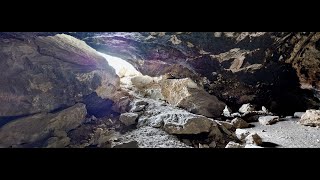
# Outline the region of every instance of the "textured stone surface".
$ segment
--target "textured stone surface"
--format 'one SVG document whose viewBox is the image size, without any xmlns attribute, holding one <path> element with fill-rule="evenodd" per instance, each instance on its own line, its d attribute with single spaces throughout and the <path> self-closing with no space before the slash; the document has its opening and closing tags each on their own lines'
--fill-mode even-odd
<svg viewBox="0 0 320 180">
<path fill-rule="evenodd" d="M 193 113 L 203 115 L 207 117 L 216 117 L 221 115 L 225 106 L 225 104 L 217 99 L 218 98 L 206 92 L 202 89 L 194 82 L 190 79 L 186 78 L 184 79 L 166 79 L 162 81 L 161 87 L 161 91 L 165 99 L 171 104 L 176 106 L 181 107 Z"/>
<path fill-rule="evenodd" d="M 21 40 L 16 38 L 0 38 L 0 57 L 2 64 L 0 68 L 0 116 L 16 116 L 25 115 L 42 112 L 48 112 L 73 105 L 78 102 L 82 101 L 83 97 L 94 92 L 103 98 L 111 98 L 119 87 L 119 79 L 112 68 L 106 62 L 102 57 L 97 54 L 95 50 L 88 46 L 84 42 L 70 36 L 64 35 L 58 35 L 46 37 L 37 37 L 34 39 Z"/>
<path fill-rule="evenodd" d="M 136 122 L 136 121 L 138 117 L 138 114 L 134 113 L 123 113 L 122 115 L 121 113 L 119 120 L 124 124 L 127 126 L 129 126 L 137 123 Z"/>
<path fill-rule="evenodd" d="M 22 118 L 8 123 L 0 128 L 0 144 L 8 147 L 14 145 L 25 145 L 27 146 L 37 142 L 45 140 L 48 138 L 57 136 L 61 138 L 61 132 L 68 132 L 73 129 L 77 127 L 84 122 L 87 112 L 84 104 L 79 103 L 71 107 L 56 113 L 44 113 L 33 115 L 29 117 Z M 49 146 L 53 146 L 56 147 L 56 145 L 52 145 L 54 140 L 61 140 L 58 138 L 50 140 Z"/>
<path fill-rule="evenodd" d="M 235 128 L 245 128 L 249 127 L 249 124 L 247 122 L 240 118 L 236 118 L 232 120 L 231 123 Z"/>
<path fill-rule="evenodd" d="M 263 125 L 271 125 L 279 121 L 279 116 L 261 116 L 263 117 L 259 117 L 258 121 Z"/>
<path fill-rule="evenodd" d="M 307 110 L 305 114 L 302 115 L 300 121 L 299 119 L 299 123 L 303 125 L 314 126 L 320 126 L 320 110 Z"/>
</svg>

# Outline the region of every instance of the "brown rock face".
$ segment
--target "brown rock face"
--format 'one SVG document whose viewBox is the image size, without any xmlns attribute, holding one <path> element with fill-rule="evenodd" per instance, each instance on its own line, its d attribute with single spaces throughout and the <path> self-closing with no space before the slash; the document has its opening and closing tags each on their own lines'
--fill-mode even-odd
<svg viewBox="0 0 320 180">
<path fill-rule="evenodd" d="M 0 128 L 0 145 L 7 147 L 14 146 L 32 146 L 33 143 L 40 143 L 48 138 L 58 136 L 59 138 L 62 131 L 65 134 L 71 130 L 79 126 L 85 119 L 87 112 L 84 104 L 79 103 L 71 107 L 56 113 L 42 113 L 19 119 L 8 123 Z"/>
<path fill-rule="evenodd" d="M 97 52 L 82 41 L 67 35 L 60 34 L 55 36 L 43 37 L 42 36 L 23 39 L 14 37 L 0 38 L 0 57 L 2 64 L 0 68 L 0 116 L 17 116 L 43 112 L 48 112 L 74 105 L 75 103 L 83 101 L 83 97 L 92 93 L 96 93 L 100 97 L 106 99 L 112 99 L 114 94 L 119 88 L 119 78 L 114 71 L 103 58 L 96 53 Z"/>
<path fill-rule="evenodd" d="M 187 78 L 183 79 L 163 79 L 161 86 L 161 91 L 165 99 L 171 104 L 176 106 L 181 107 L 193 113 L 203 115 L 207 117 L 216 117 L 221 115 L 225 106 L 225 104 L 217 99 L 217 97 L 211 95 L 205 91 L 201 88 L 199 88 L 197 84 L 191 80 Z"/>
</svg>

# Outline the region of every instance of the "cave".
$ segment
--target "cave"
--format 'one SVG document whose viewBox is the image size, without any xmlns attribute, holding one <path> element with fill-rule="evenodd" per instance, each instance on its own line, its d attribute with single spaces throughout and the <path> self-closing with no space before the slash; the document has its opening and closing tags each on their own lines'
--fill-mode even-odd
<svg viewBox="0 0 320 180">
<path fill-rule="evenodd" d="M 5 148 L 226 148 L 320 148 L 320 85 L 319 81 L 320 67 L 320 33 L 315 32 L 133 32 L 0 32 L 0 57 L 1 61 L 0 98 L 0 147 Z"/>
</svg>

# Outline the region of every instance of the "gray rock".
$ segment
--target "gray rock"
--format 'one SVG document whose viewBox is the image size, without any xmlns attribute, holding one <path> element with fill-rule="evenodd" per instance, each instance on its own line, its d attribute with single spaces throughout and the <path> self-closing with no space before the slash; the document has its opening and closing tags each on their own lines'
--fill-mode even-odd
<svg viewBox="0 0 320 180">
<path fill-rule="evenodd" d="M 300 124 L 308 126 L 320 126 L 320 110 L 316 110 L 312 109 L 311 110 L 307 110 L 305 114 L 302 115 L 300 120 L 299 121 Z"/>
<path fill-rule="evenodd" d="M 228 130 L 230 130 L 234 129 L 234 127 L 232 123 L 231 122 L 221 121 L 216 121 L 217 123 L 222 125 L 223 126 Z"/>
<path fill-rule="evenodd" d="M 223 111 L 223 115 L 226 117 L 231 117 L 232 110 L 226 105 Z"/>
<path fill-rule="evenodd" d="M 232 120 L 231 123 L 235 128 L 245 128 L 249 127 L 249 124 L 241 118 L 236 118 Z"/>
<path fill-rule="evenodd" d="M 127 126 L 129 126 L 137 123 L 136 122 L 136 121 L 138 117 L 138 114 L 134 113 L 123 113 L 122 115 L 121 113 L 119 120 L 124 124 Z"/>
<path fill-rule="evenodd" d="M 137 106 L 133 106 L 133 108 L 129 111 L 134 112 L 138 112 L 142 111 L 145 107 L 147 105 L 135 105 Z"/>
<path fill-rule="evenodd" d="M 216 146 L 217 146 L 215 141 L 212 141 L 209 145 L 210 148 L 216 148 Z"/>
<path fill-rule="evenodd" d="M 47 144 L 46 148 L 64 148 L 70 144 L 70 138 L 68 137 L 51 137 L 53 138 L 49 138 L 47 141 Z"/>
<path fill-rule="evenodd" d="M 300 118 L 307 112 L 295 112 L 293 116 L 295 118 Z"/>
<path fill-rule="evenodd" d="M 209 145 L 205 144 L 203 144 L 199 143 L 199 148 L 209 148 Z"/>
<path fill-rule="evenodd" d="M 237 112 L 238 113 L 233 113 L 232 112 L 231 117 L 241 117 L 241 114 Z"/>
<path fill-rule="evenodd" d="M 235 133 L 237 138 L 240 140 L 243 140 L 250 134 L 249 131 L 242 129 L 236 129 Z"/>
<path fill-rule="evenodd" d="M 33 143 L 40 141 L 52 136 L 57 136 L 64 137 L 65 133 L 62 132 L 68 132 L 73 129 L 74 129 L 83 123 L 85 119 L 87 112 L 84 104 L 79 103 L 71 107 L 55 113 L 44 113 L 38 114 L 23 118 L 18 119 L 7 124 L 0 128 L 0 144 L 7 146 L 25 144 L 27 145 Z M 58 138 L 54 138 L 49 142 L 53 143 Z"/>
<path fill-rule="evenodd" d="M 262 116 L 261 118 L 260 116 L 258 120 L 260 124 L 265 125 L 271 125 L 279 121 L 279 116 Z"/>
<path fill-rule="evenodd" d="M 242 145 L 238 143 L 231 141 L 226 145 L 225 149 L 226 148 L 244 148 L 244 145 Z"/>
<path fill-rule="evenodd" d="M 209 132 L 211 127 L 214 123 L 215 122 L 203 116 L 199 116 L 182 118 L 177 118 L 177 116 L 168 116 L 171 118 L 166 118 L 168 119 L 164 120 L 164 127 L 163 125 L 164 130 L 170 134 L 198 134 L 204 132 Z"/>
<path fill-rule="evenodd" d="M 248 135 L 245 139 L 246 144 L 251 144 L 260 145 L 262 144 L 262 140 L 260 136 L 256 133 L 252 133 Z"/>
<path fill-rule="evenodd" d="M 138 143 L 137 141 L 129 141 L 131 142 L 124 143 L 117 145 L 113 146 L 113 148 L 139 148 Z"/>
<path fill-rule="evenodd" d="M 192 113 L 209 117 L 217 117 L 221 115 L 226 104 L 221 101 L 215 96 L 211 95 L 202 88 L 199 87 L 194 81 L 189 78 L 185 78 L 183 79 L 164 79 L 161 84 L 161 91 L 166 101 L 172 105 L 177 106 L 183 108 Z"/>
<path fill-rule="evenodd" d="M 243 147 L 246 148 L 263 148 L 263 147 L 252 144 L 247 144 Z"/>
<path fill-rule="evenodd" d="M 111 66 L 92 48 L 82 41 L 68 35 L 61 34 L 53 36 L 41 36 L 26 40 L 10 39 L 5 40 L 0 38 L 0 58 L 2 64 L 0 68 L 1 75 L 0 86 L 0 116 L 15 116 L 39 113 L 47 113 L 62 107 L 69 107 L 74 105 L 78 102 L 83 102 L 84 97 L 95 92 L 100 98 L 112 99 L 119 86 L 120 80 Z"/>
<path fill-rule="evenodd" d="M 266 113 L 268 113 L 269 112 L 267 108 L 264 106 L 262 106 L 262 111 Z"/>
<path fill-rule="evenodd" d="M 137 141 L 139 146 L 139 148 L 192 148 L 179 140 L 176 136 L 172 135 L 170 135 L 161 129 L 157 128 L 150 127 L 144 126 L 146 127 L 141 127 L 133 130 L 126 133 L 121 136 L 122 139 L 118 142 L 114 142 L 113 145 L 118 145 L 132 141 Z"/>
<path fill-rule="evenodd" d="M 244 104 L 239 108 L 239 112 L 241 113 L 245 113 L 249 112 L 254 111 L 254 110 L 253 106 L 249 103 L 248 104 Z"/>
</svg>

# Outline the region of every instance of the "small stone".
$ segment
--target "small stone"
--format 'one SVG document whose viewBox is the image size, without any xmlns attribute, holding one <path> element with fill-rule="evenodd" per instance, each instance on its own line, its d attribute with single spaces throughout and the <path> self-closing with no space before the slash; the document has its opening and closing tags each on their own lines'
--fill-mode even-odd
<svg viewBox="0 0 320 180">
<path fill-rule="evenodd" d="M 138 106 L 134 106 L 131 110 L 131 112 L 139 112 L 143 110 L 144 110 L 145 106 L 146 105 L 136 105 Z"/>
<path fill-rule="evenodd" d="M 262 144 L 262 140 L 260 136 L 256 133 L 252 133 L 248 135 L 245 139 L 246 143 L 249 144 L 261 145 Z"/>
<path fill-rule="evenodd" d="M 268 113 L 269 112 L 267 108 L 264 106 L 262 106 L 262 111 L 266 113 Z"/>
<path fill-rule="evenodd" d="M 232 112 L 232 110 L 226 105 L 223 111 L 223 115 L 226 117 L 230 117 Z"/>
<path fill-rule="evenodd" d="M 236 128 L 245 128 L 249 127 L 249 124 L 245 121 L 243 119 L 236 117 L 238 118 L 233 119 L 231 122 L 232 125 Z"/>
<path fill-rule="evenodd" d="M 129 126 L 135 124 L 138 117 L 138 114 L 134 113 L 125 113 L 121 114 L 119 119 L 121 122 L 127 126 Z"/>
<path fill-rule="evenodd" d="M 279 116 L 261 116 L 263 117 L 259 117 L 258 122 L 259 120 L 260 124 L 265 125 L 270 125 L 275 123 L 279 121 Z"/>
<path fill-rule="evenodd" d="M 212 141 L 209 145 L 210 148 L 215 148 L 217 146 L 215 141 Z"/>
<path fill-rule="evenodd" d="M 231 141 L 226 145 L 225 149 L 226 148 L 244 148 L 244 146 L 238 143 Z"/>
<path fill-rule="evenodd" d="M 266 132 L 266 130 L 262 130 L 262 132 Z"/>
<path fill-rule="evenodd" d="M 199 148 L 208 148 L 210 147 L 206 144 L 203 144 L 199 143 Z"/>
<path fill-rule="evenodd" d="M 231 117 L 241 117 L 241 114 L 237 112 L 238 113 L 233 113 L 232 112 Z"/>
<path fill-rule="evenodd" d="M 236 135 L 236 136 L 239 140 L 243 140 L 250 134 L 249 131 L 242 129 L 236 129 L 236 133 L 235 131 Z"/>
</svg>

